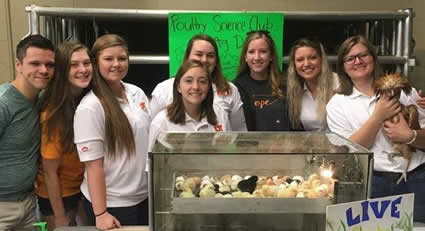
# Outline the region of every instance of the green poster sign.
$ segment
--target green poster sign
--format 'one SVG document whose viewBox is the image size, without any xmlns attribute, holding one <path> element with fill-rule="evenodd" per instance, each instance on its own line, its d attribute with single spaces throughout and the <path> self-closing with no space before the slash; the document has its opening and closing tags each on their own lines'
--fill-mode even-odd
<svg viewBox="0 0 425 231">
<path fill-rule="evenodd" d="M 169 64 L 170 72 L 170 76 L 174 76 L 181 65 L 187 44 L 191 37 L 197 34 L 207 34 L 216 40 L 219 50 L 220 59 L 225 77 L 229 80 L 234 79 L 236 74 L 239 63 L 240 52 L 247 33 L 254 30 L 268 30 L 275 42 L 279 59 L 279 63 L 282 63 L 283 24 L 284 17 L 282 13 L 170 13 L 168 16 L 169 38 L 169 56 L 170 60 Z"/>
</svg>

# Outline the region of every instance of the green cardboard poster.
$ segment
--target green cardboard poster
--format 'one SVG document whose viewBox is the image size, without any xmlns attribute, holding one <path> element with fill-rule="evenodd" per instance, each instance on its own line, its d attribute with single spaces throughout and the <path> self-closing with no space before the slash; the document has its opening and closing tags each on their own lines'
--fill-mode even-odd
<svg viewBox="0 0 425 231">
<path fill-rule="evenodd" d="M 181 64 L 187 44 L 191 37 L 197 34 L 207 34 L 216 40 L 219 50 L 220 59 L 224 75 L 229 80 L 234 79 L 236 74 L 239 63 L 240 52 L 247 33 L 254 30 L 265 30 L 269 31 L 271 36 L 275 42 L 278 55 L 279 63 L 282 63 L 283 24 L 284 16 L 282 13 L 247 13 L 243 12 L 239 13 L 170 13 L 168 16 L 169 38 L 169 60 L 170 76 L 174 76 Z"/>
</svg>

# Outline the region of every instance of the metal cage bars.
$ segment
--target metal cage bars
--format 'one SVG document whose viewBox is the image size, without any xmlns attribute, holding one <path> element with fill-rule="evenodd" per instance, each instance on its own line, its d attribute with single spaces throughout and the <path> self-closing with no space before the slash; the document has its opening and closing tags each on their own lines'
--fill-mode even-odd
<svg viewBox="0 0 425 231">
<path fill-rule="evenodd" d="M 51 39 L 54 43 L 58 43 L 71 36 L 78 38 L 78 31 L 74 28 L 77 26 L 74 19 L 114 19 L 118 18 L 122 19 L 143 20 L 152 19 L 167 20 L 169 12 L 199 12 L 218 13 L 218 11 L 184 11 L 154 10 L 120 9 L 79 8 L 45 7 L 34 5 L 24 8 L 28 14 L 29 28 L 29 34 L 42 34 Z M 393 26 L 391 42 L 390 46 L 391 50 L 391 56 L 378 56 L 380 64 L 397 64 L 397 70 L 408 76 L 409 70 L 409 66 L 415 66 L 415 60 L 411 56 L 413 13 L 413 9 L 405 9 L 396 11 L 310 11 L 268 11 L 275 13 L 283 13 L 286 19 L 304 21 L 328 21 L 332 20 L 343 21 L 373 21 L 376 23 L 380 20 L 393 20 Z M 130 64 L 169 64 L 169 56 L 159 55 L 130 55 Z M 329 55 L 329 63 L 336 63 L 336 56 Z M 370 23 L 365 24 L 366 37 L 369 37 L 369 31 Z M 283 59 L 283 64 L 288 63 L 290 57 L 286 56 Z M 385 44 L 385 39 L 382 35 L 380 43 Z M 41 21 L 43 21 L 44 31 L 41 31 Z M 235 11 L 226 11 L 230 13 Z M 44 21 L 40 18 L 43 16 Z"/>
</svg>

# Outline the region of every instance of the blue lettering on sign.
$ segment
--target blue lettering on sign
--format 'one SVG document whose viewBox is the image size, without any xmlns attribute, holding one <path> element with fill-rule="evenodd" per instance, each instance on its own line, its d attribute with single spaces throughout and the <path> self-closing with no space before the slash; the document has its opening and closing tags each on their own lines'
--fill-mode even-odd
<svg viewBox="0 0 425 231">
<path fill-rule="evenodd" d="M 377 218 L 382 218 L 387 208 L 390 203 L 390 201 L 389 200 L 385 200 L 381 202 L 381 210 L 379 210 L 378 205 L 379 201 L 371 202 L 370 205 L 374 213 Z"/>
<path fill-rule="evenodd" d="M 369 201 L 366 201 L 361 203 L 362 209 L 362 215 L 363 213 L 362 221 L 367 221 L 369 220 L 368 207 Z"/>
<path fill-rule="evenodd" d="M 353 217 L 352 208 L 349 208 L 346 212 L 346 217 L 348 226 L 350 226 L 355 225 L 360 223 L 360 217 L 359 215 L 354 218 Z"/>
<path fill-rule="evenodd" d="M 354 218 L 353 213 L 353 212 L 352 208 L 348 208 L 346 211 L 346 220 L 349 227 L 355 225 L 359 224 L 361 222 L 370 220 L 369 213 L 369 207 L 370 207 L 372 211 L 374 216 L 378 219 L 382 219 L 386 212 L 390 204 L 391 204 L 390 215 L 395 218 L 400 218 L 400 212 L 398 207 L 401 203 L 402 197 L 398 197 L 398 198 L 392 201 L 391 200 L 375 201 L 371 202 L 367 201 L 361 203 L 362 211 L 361 217 L 360 214 L 356 214 Z"/>
<path fill-rule="evenodd" d="M 398 205 L 400 205 L 402 198 L 403 197 L 400 197 L 393 201 L 393 203 L 391 205 L 391 216 L 394 217 L 400 218 L 400 211 L 398 209 Z"/>
</svg>

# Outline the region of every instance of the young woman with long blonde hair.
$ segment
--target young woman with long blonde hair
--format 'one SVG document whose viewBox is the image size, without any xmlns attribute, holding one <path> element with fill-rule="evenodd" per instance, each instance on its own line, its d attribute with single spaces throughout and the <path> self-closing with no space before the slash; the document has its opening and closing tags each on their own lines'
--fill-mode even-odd
<svg viewBox="0 0 425 231">
<path fill-rule="evenodd" d="M 248 131 L 286 131 L 291 130 L 291 126 L 288 114 L 285 93 L 285 87 L 286 83 L 280 70 L 280 65 L 278 61 L 275 43 L 267 31 L 253 31 L 248 33 L 241 51 L 240 59 L 237 77 L 233 82 L 237 87 L 241 95 L 245 117 L 247 125 Z"/>
<path fill-rule="evenodd" d="M 92 52 L 96 60 L 95 65 L 97 74 L 93 80 L 93 90 L 83 98 L 75 114 L 74 125 L 75 139 L 80 159 L 86 166 L 85 176 L 81 188 L 83 194 L 85 198 L 84 203 L 91 224 L 102 230 L 120 227 L 122 225 L 144 225 L 148 224 L 147 176 L 145 170 L 146 166 L 148 143 L 148 134 L 150 122 L 148 103 L 148 99 L 143 91 L 136 86 L 123 82 L 123 78 L 127 75 L 129 66 L 129 56 L 126 41 L 116 34 L 107 34 L 97 39 L 92 48 Z"/>
</svg>

